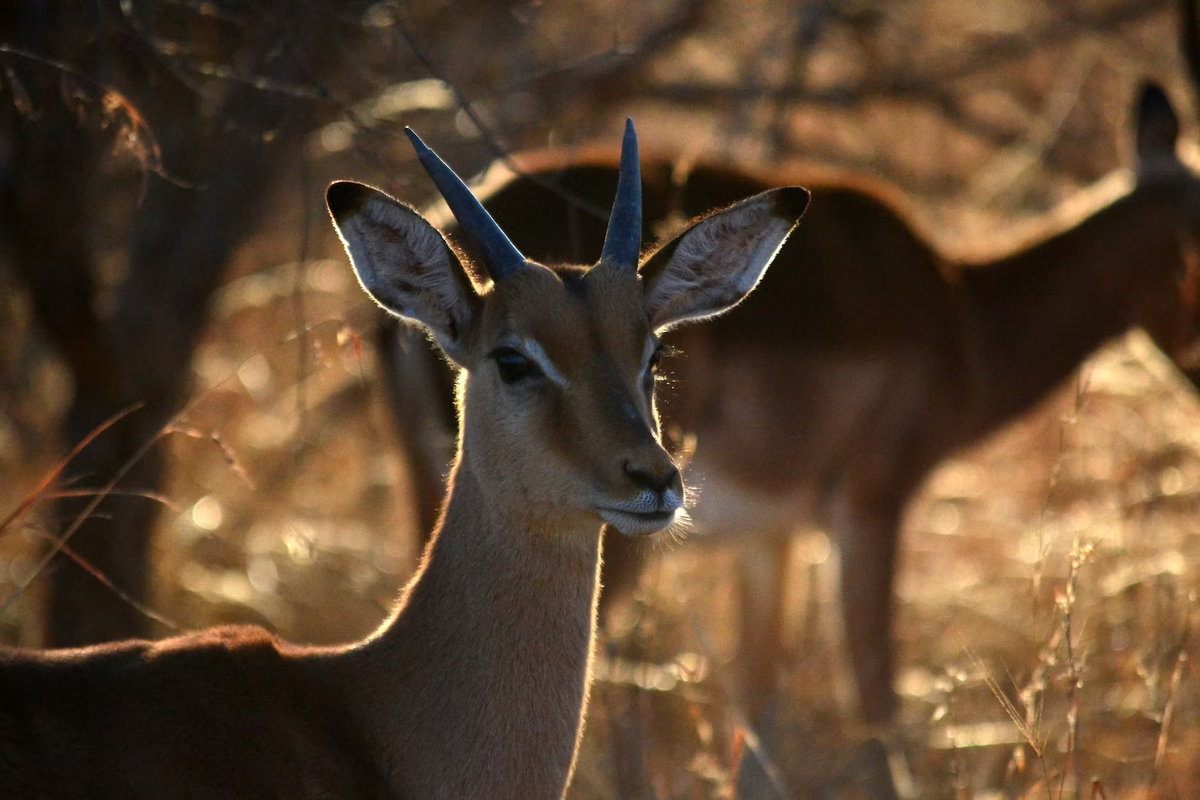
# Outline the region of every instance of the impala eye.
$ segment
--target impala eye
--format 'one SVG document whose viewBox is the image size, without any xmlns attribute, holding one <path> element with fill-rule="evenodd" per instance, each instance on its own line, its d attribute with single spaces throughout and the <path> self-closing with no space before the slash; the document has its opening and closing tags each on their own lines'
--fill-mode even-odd
<svg viewBox="0 0 1200 800">
<path fill-rule="evenodd" d="M 509 347 L 499 347 L 488 355 L 495 361 L 501 380 L 507 384 L 512 384 L 528 378 L 542 375 L 542 371 L 533 361 L 517 350 Z"/>
<path fill-rule="evenodd" d="M 651 355 L 649 361 L 647 370 L 648 374 L 657 375 L 659 371 L 662 358 L 667 354 L 667 348 L 660 342 Z"/>
<path fill-rule="evenodd" d="M 648 360 L 647 366 L 642 378 L 644 391 L 649 395 L 653 392 L 654 386 L 660 372 L 660 367 L 662 359 L 671 353 L 670 348 L 660 342 L 656 346 L 652 352 Z"/>
</svg>

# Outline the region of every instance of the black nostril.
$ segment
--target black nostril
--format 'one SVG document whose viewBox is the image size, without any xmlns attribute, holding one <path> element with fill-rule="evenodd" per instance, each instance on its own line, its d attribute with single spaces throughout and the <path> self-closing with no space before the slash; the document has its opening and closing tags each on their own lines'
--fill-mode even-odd
<svg viewBox="0 0 1200 800">
<path fill-rule="evenodd" d="M 640 488 L 647 489 L 660 494 L 677 487 L 680 479 L 678 469 L 672 464 L 665 470 L 654 471 L 627 461 L 624 467 L 626 473 L 634 484 Z"/>
</svg>

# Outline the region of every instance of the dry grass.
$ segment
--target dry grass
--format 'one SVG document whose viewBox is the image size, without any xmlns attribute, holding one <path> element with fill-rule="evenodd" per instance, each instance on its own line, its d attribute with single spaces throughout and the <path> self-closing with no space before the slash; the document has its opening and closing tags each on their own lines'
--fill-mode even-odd
<svg viewBox="0 0 1200 800">
<path fill-rule="evenodd" d="M 1024 420 L 939 469 L 911 508 L 905 526 L 899 614 L 901 725 L 888 736 L 895 752 L 904 752 L 916 797 L 1192 797 L 1197 790 L 1200 688 L 1195 673 L 1194 613 L 1200 500 L 1200 409 L 1193 389 L 1182 384 L 1138 333 L 1105 349 L 1086 364 L 1077 380 Z M 599 684 L 576 797 L 615 797 L 612 757 L 623 725 L 639 724 L 653 797 L 728 796 L 739 715 L 722 683 L 730 641 L 730 592 L 721 583 L 735 554 L 685 547 L 667 556 L 647 577 L 635 624 L 616 647 L 627 647 L 629 636 L 666 675 L 653 671 Z M 816 796 L 821 790 L 852 797 L 863 775 L 859 745 L 869 733 L 855 724 L 836 622 L 835 560 L 822 533 L 806 532 L 795 541 L 794 650 L 780 677 L 787 699 L 774 746 L 776 763 L 792 796 Z M 673 680 L 682 661 L 699 681 Z"/>
</svg>

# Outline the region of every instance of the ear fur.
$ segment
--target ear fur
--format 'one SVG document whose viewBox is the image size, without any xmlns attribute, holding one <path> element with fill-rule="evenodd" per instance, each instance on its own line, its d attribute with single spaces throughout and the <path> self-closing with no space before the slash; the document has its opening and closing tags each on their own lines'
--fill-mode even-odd
<svg viewBox="0 0 1200 800">
<path fill-rule="evenodd" d="M 367 293 L 386 311 L 425 326 L 450 358 L 459 362 L 466 338 L 478 307 L 478 296 L 458 257 L 439 232 L 414 210 L 376 189 L 355 182 L 340 181 L 331 184 L 327 192 L 327 206 L 359 281 Z"/>
<path fill-rule="evenodd" d="M 645 308 L 652 329 L 661 330 L 689 320 L 698 320 L 724 312 L 738 303 L 754 288 L 807 207 L 810 192 L 800 187 L 786 187 L 761 193 L 700 219 L 648 257 L 641 267 Z"/>
</svg>

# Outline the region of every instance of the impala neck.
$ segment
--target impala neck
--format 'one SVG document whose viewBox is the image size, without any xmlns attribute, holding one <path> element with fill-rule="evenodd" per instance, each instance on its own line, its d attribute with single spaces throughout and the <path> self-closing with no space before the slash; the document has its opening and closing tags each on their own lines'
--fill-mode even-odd
<svg viewBox="0 0 1200 800">
<path fill-rule="evenodd" d="M 482 786 L 489 797 L 560 797 L 569 780 L 588 690 L 600 551 L 600 526 L 590 522 L 585 530 L 554 530 L 526 531 L 502 523 L 488 503 L 468 459 L 458 459 L 441 525 L 428 549 L 422 567 L 406 591 L 395 615 L 370 641 L 346 653 L 360 664 L 362 685 L 350 687 L 370 734 L 365 741 L 384 743 L 384 749 L 405 748 L 404 761 L 379 753 L 384 764 L 414 761 L 414 752 L 428 754 L 422 776 L 388 776 L 411 796 L 478 796 Z M 434 763 L 446 764 L 440 777 Z"/>
<path fill-rule="evenodd" d="M 1133 194 L 1100 211 L 1076 227 L 1012 257 L 962 269 L 962 286 L 977 370 L 973 377 L 981 405 L 978 425 L 984 432 L 1023 412 L 1063 382 L 1091 352 L 1138 321 L 1138 305 L 1147 294 L 1169 292 L 1172 258 L 1178 261 L 1173 214 L 1159 205 Z"/>
</svg>

